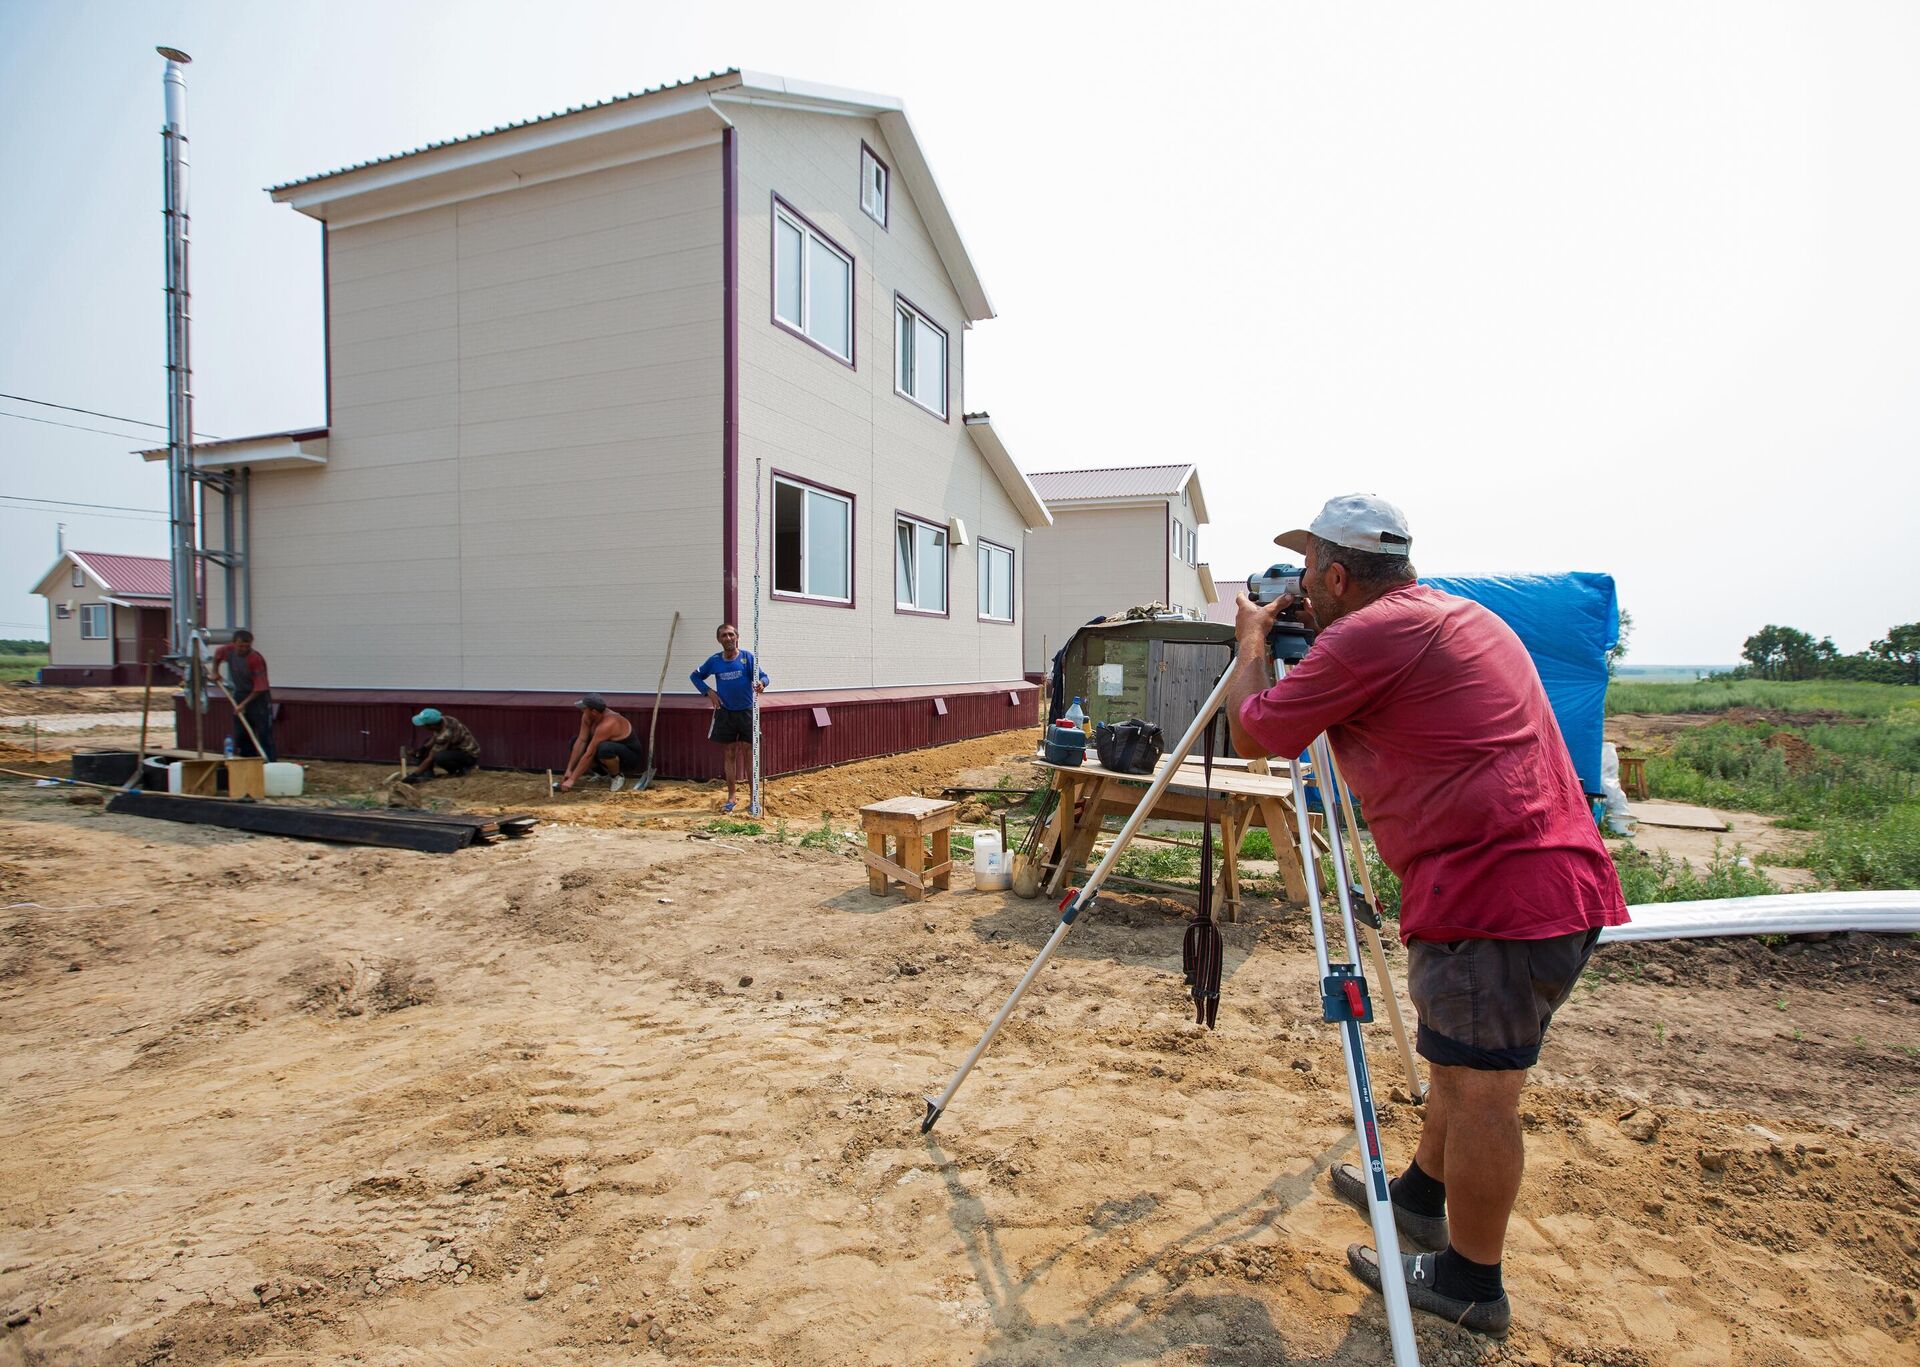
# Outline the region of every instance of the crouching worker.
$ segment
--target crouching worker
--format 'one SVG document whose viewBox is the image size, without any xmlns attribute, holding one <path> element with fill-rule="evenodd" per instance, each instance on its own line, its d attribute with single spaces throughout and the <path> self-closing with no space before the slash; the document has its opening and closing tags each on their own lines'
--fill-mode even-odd
<svg viewBox="0 0 1920 1367">
<path fill-rule="evenodd" d="M 428 742 L 409 753 L 414 768 L 402 777 L 409 783 L 429 782 L 435 775 L 436 770 L 450 776 L 465 774 L 477 767 L 480 753 L 479 743 L 469 729 L 457 719 L 429 706 L 411 718 L 414 727 L 433 727 L 434 731 Z"/>
<path fill-rule="evenodd" d="M 571 748 L 565 775 L 557 785 L 559 791 L 571 791 L 577 781 L 591 771 L 611 775 L 611 791 L 620 792 L 630 777 L 637 777 L 645 767 L 645 756 L 638 745 L 633 723 L 620 714 L 609 710 L 603 696 L 589 693 L 575 703 L 581 714 L 580 728 Z"/>
<path fill-rule="evenodd" d="M 1297 755 L 1322 732 L 1369 819 L 1380 856 L 1402 881 L 1401 935 L 1408 948 L 1407 988 L 1418 1013 L 1417 1051 L 1431 1067 L 1417 1151 L 1390 1189 L 1395 1224 L 1411 1255 L 1354 1243 L 1346 1252 L 1352 1273 L 1377 1291 L 1382 1285 L 1380 1258 L 1400 1256 L 1411 1306 L 1470 1329 L 1503 1337 L 1512 1316 L 1502 1272 L 1504 1237 L 1521 1183 L 1524 1139 L 1517 1101 L 1555 1011 L 1569 998 L 1603 928 L 1628 920 L 1620 886 L 1532 660 L 1514 632 L 1486 608 L 1417 583 L 1405 518 L 1391 503 L 1353 494 L 1330 500 L 1308 528 L 1275 539 L 1305 556 L 1304 602 L 1286 594 L 1267 607 L 1237 600 L 1237 652 L 1226 708 L 1239 755 Z M 1280 616 L 1296 612 L 1318 638 L 1285 678 L 1267 687 L 1268 634 Z M 1333 1195 L 1365 1212 L 1367 1181 L 1359 1168 L 1343 1163 L 1331 1172 Z"/>
</svg>

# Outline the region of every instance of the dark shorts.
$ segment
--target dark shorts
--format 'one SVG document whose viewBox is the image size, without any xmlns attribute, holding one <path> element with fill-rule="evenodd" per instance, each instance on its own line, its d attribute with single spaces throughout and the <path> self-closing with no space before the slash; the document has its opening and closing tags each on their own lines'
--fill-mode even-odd
<svg viewBox="0 0 1920 1367">
<path fill-rule="evenodd" d="M 1568 999 L 1599 938 L 1598 929 L 1538 940 L 1465 939 L 1449 942 L 1409 941 L 1408 991 L 1418 1013 L 1417 1052 L 1433 1064 L 1487 1070 L 1518 1070 L 1534 1066 L 1553 1013 Z"/>
<path fill-rule="evenodd" d="M 644 751 L 635 742 L 635 738 L 630 734 L 626 740 L 600 742 L 595 751 L 595 769 L 612 760 L 618 760 L 623 774 L 633 774 L 645 767 Z"/>
<path fill-rule="evenodd" d="M 752 709 L 733 710 L 724 708 L 714 709 L 709 736 L 710 741 L 723 744 L 751 742 L 752 734 Z"/>
<path fill-rule="evenodd" d="M 460 750 L 447 750 L 430 753 L 425 766 L 429 771 L 436 768 L 450 776 L 462 775 L 476 768 L 478 763 L 476 755 Z"/>
</svg>

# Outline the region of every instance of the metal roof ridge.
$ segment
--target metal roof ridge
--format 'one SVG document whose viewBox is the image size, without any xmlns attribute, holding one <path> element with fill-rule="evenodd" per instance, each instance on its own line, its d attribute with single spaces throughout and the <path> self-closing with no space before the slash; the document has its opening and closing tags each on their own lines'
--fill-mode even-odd
<svg viewBox="0 0 1920 1367">
<path fill-rule="evenodd" d="M 701 76 L 694 76 L 648 88 L 568 107 L 560 110 L 428 143 L 398 152 L 372 158 L 267 187 L 265 192 L 275 194 L 335 177 L 401 160 L 414 155 L 471 142 L 522 128 L 540 125 L 592 110 L 621 104 L 698 84 L 742 75 L 740 67 L 731 67 Z"/>
</svg>

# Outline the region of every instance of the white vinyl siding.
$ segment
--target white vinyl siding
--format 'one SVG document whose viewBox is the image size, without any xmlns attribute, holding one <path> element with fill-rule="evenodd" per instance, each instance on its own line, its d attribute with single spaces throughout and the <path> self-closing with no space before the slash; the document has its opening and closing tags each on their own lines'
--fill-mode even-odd
<svg viewBox="0 0 1920 1367">
<path fill-rule="evenodd" d="M 896 518 L 895 532 L 896 552 L 896 607 L 905 610 L 942 614 L 947 613 L 948 537 L 946 528 L 904 516 Z"/>
<path fill-rule="evenodd" d="M 895 391 L 943 418 L 947 418 L 947 333 L 903 300 L 897 300 L 895 323 L 896 356 Z"/>
<path fill-rule="evenodd" d="M 108 604 L 85 604 L 80 607 L 80 635 L 82 640 L 104 640 L 110 636 L 110 609 Z"/>
<path fill-rule="evenodd" d="M 853 259 L 783 206 L 776 206 L 774 216 L 775 318 L 843 360 L 853 362 Z"/>
<path fill-rule="evenodd" d="M 887 167 L 878 160 L 871 151 L 863 146 L 861 150 L 861 207 L 866 214 L 883 227 L 888 225 L 888 187 L 889 175 Z"/>
<path fill-rule="evenodd" d="M 978 582 L 979 594 L 978 615 L 985 620 L 1010 623 L 1013 619 L 1013 576 L 1014 554 L 1012 550 L 982 541 L 980 545 Z"/>
<path fill-rule="evenodd" d="M 852 499 L 777 477 L 774 481 L 773 590 L 777 593 L 842 602 L 852 601 Z"/>
</svg>

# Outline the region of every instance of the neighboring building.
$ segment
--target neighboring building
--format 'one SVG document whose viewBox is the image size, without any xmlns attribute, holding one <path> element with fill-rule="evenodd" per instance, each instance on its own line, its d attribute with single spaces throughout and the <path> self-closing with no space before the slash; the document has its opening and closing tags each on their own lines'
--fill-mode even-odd
<svg viewBox="0 0 1920 1367">
<path fill-rule="evenodd" d="M 321 221 L 328 415 L 324 429 L 197 446 L 196 460 L 234 473 L 244 545 L 214 546 L 248 569 L 244 612 L 273 663 L 281 745 L 293 755 L 384 758 L 419 702 L 447 704 L 481 734 L 490 763 L 553 765 L 574 729 L 573 697 L 593 689 L 645 723 L 674 612 L 680 612 L 661 723 L 660 772 L 697 778 L 719 772 L 688 672 L 714 649 L 714 625 L 734 620 L 775 682 L 764 707 L 765 772 L 776 773 L 1000 730 L 1033 716 L 1019 645 L 1028 531 L 1051 520 L 985 414 L 963 414 L 965 332 L 994 313 L 898 100 L 730 71 L 283 184 L 272 198 Z M 210 598 L 222 597 L 219 566 L 208 565 Z"/>
<path fill-rule="evenodd" d="M 1036 473 L 1029 477 L 1054 516 L 1053 526 L 1030 537 L 1024 648 L 1025 671 L 1030 679 L 1044 674 L 1047 660 L 1089 619 L 1158 601 L 1196 619 L 1213 599 L 1213 578 L 1199 556 L 1199 527 L 1209 521 L 1196 466 L 1175 464 Z"/>
<path fill-rule="evenodd" d="M 32 591 L 47 598 L 50 663 L 39 672 L 42 684 L 126 684 L 142 682 L 147 662 L 158 662 L 167 652 L 170 637 L 171 571 L 166 558 L 77 551 L 64 551 Z"/>
<path fill-rule="evenodd" d="M 1236 621 L 1238 596 L 1247 591 L 1248 578 L 1244 575 L 1234 579 L 1222 579 L 1213 576 L 1213 597 L 1206 607 L 1204 614 L 1206 620 L 1231 625 Z M 1263 570 L 1266 566 L 1257 566 L 1249 569 L 1249 574 Z M 1283 560 L 1287 553 L 1281 552 Z"/>
</svg>

